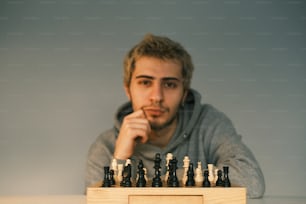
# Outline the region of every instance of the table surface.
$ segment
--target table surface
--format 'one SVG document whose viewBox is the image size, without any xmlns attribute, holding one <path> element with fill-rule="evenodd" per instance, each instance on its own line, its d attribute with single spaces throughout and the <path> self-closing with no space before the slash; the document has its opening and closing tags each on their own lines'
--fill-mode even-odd
<svg viewBox="0 0 306 204">
<path fill-rule="evenodd" d="M 42 204 L 40 203 L 49 204 L 86 204 L 86 196 L 84 195 L 41 195 L 37 196 L 0 196 L 0 203 L 3 204 Z M 249 204 L 306 204 L 306 197 L 300 197 L 278 196 L 265 196 L 264 198 L 258 199 L 248 199 L 247 202 Z"/>
</svg>

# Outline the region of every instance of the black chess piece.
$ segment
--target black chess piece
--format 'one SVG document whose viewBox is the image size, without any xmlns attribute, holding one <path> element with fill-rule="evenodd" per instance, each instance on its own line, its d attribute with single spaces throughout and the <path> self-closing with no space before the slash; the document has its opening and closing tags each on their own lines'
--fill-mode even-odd
<svg viewBox="0 0 306 204">
<path fill-rule="evenodd" d="M 216 185 L 218 187 L 223 187 L 224 185 L 223 186 L 222 174 L 222 170 L 218 170 L 217 174 L 217 178 Z"/>
<path fill-rule="evenodd" d="M 190 163 L 187 171 L 187 180 L 185 186 L 195 186 L 194 171 L 193 167 L 193 163 Z"/>
<path fill-rule="evenodd" d="M 160 155 L 158 152 L 155 156 L 154 165 L 155 172 L 155 176 L 152 181 L 152 187 L 162 187 L 161 172 L 160 174 L 161 163 L 160 165 L 161 161 Z"/>
<path fill-rule="evenodd" d="M 120 186 L 125 187 L 130 187 L 132 186 L 131 175 L 131 164 L 128 164 L 128 165 L 124 167 L 123 174 L 123 178 L 121 184 L 120 182 Z"/>
<path fill-rule="evenodd" d="M 209 171 L 208 170 L 204 170 L 204 175 L 203 173 L 204 176 L 203 185 L 201 186 L 206 187 L 211 187 L 211 185 L 209 179 L 208 180 L 209 175 Z"/>
<path fill-rule="evenodd" d="M 104 169 L 104 181 L 103 179 L 102 187 L 111 187 L 111 183 L 109 177 L 110 179 L 110 171 L 109 173 L 110 169 L 109 166 L 105 166 Z"/>
<path fill-rule="evenodd" d="M 168 187 L 179 187 L 180 185 L 179 181 L 177 177 L 177 171 L 176 173 L 177 167 L 177 160 L 175 156 L 173 159 L 169 161 L 170 165 L 170 173 L 169 175 L 170 179 L 169 177 Z"/>
<path fill-rule="evenodd" d="M 138 179 L 136 183 L 136 187 L 144 187 L 146 186 L 146 182 L 145 175 L 144 166 L 142 160 L 140 160 L 138 166 Z"/>
<path fill-rule="evenodd" d="M 114 177 L 114 171 L 112 168 L 109 172 L 109 175 L 110 185 L 113 186 L 116 184 Z"/>
<path fill-rule="evenodd" d="M 223 182 L 223 186 L 226 187 L 231 187 L 231 185 L 228 174 L 229 172 L 229 167 L 228 166 L 224 166 L 223 169 L 224 178 Z"/>
</svg>

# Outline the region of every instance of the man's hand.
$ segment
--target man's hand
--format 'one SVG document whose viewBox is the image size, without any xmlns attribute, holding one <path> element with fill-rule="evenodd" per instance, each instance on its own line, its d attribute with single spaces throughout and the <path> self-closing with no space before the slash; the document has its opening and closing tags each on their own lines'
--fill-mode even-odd
<svg viewBox="0 0 306 204">
<path fill-rule="evenodd" d="M 134 151 L 135 145 L 139 142 L 143 143 L 147 142 L 149 137 L 149 132 L 150 134 L 151 130 L 149 122 L 146 118 L 144 111 L 141 109 L 132 113 L 124 118 L 118 137 L 116 141 L 114 154 L 114 158 L 123 160 L 127 159 L 131 157 Z"/>
</svg>

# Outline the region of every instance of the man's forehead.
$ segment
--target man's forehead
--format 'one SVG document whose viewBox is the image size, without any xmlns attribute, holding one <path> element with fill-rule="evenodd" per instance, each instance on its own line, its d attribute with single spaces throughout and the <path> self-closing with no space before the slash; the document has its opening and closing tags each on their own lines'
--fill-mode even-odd
<svg viewBox="0 0 306 204">
<path fill-rule="evenodd" d="M 136 61 L 135 65 L 134 74 L 133 72 L 134 77 L 142 75 L 145 76 L 149 76 L 161 78 L 167 77 L 180 78 L 182 77 L 182 68 L 180 64 L 175 60 L 166 60 L 148 57 L 143 57 Z"/>
</svg>

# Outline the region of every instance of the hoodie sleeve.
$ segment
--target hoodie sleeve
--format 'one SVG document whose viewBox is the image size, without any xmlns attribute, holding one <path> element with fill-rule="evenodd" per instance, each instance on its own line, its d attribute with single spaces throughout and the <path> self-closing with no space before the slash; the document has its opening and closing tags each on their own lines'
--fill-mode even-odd
<svg viewBox="0 0 306 204">
<path fill-rule="evenodd" d="M 104 167 L 110 165 L 112 160 L 114 145 L 115 137 L 113 132 L 112 130 L 105 133 L 101 134 L 91 146 L 88 152 L 87 159 L 85 177 L 85 186 L 87 187 L 92 186 L 103 180 L 104 172 Z"/>
<path fill-rule="evenodd" d="M 210 158 L 211 162 L 215 164 L 217 168 L 221 169 L 225 166 L 229 166 L 229 177 L 231 182 L 233 186 L 243 186 L 247 188 L 247 194 L 249 198 L 259 198 L 263 196 L 265 189 L 265 183 L 263 174 L 259 165 L 250 149 L 241 141 L 241 136 L 237 134 L 234 127 L 232 123 L 223 113 L 217 112 L 212 113 L 217 115 L 212 123 L 209 140 L 205 146 L 209 147 L 207 152 L 208 156 L 207 158 Z"/>
</svg>

